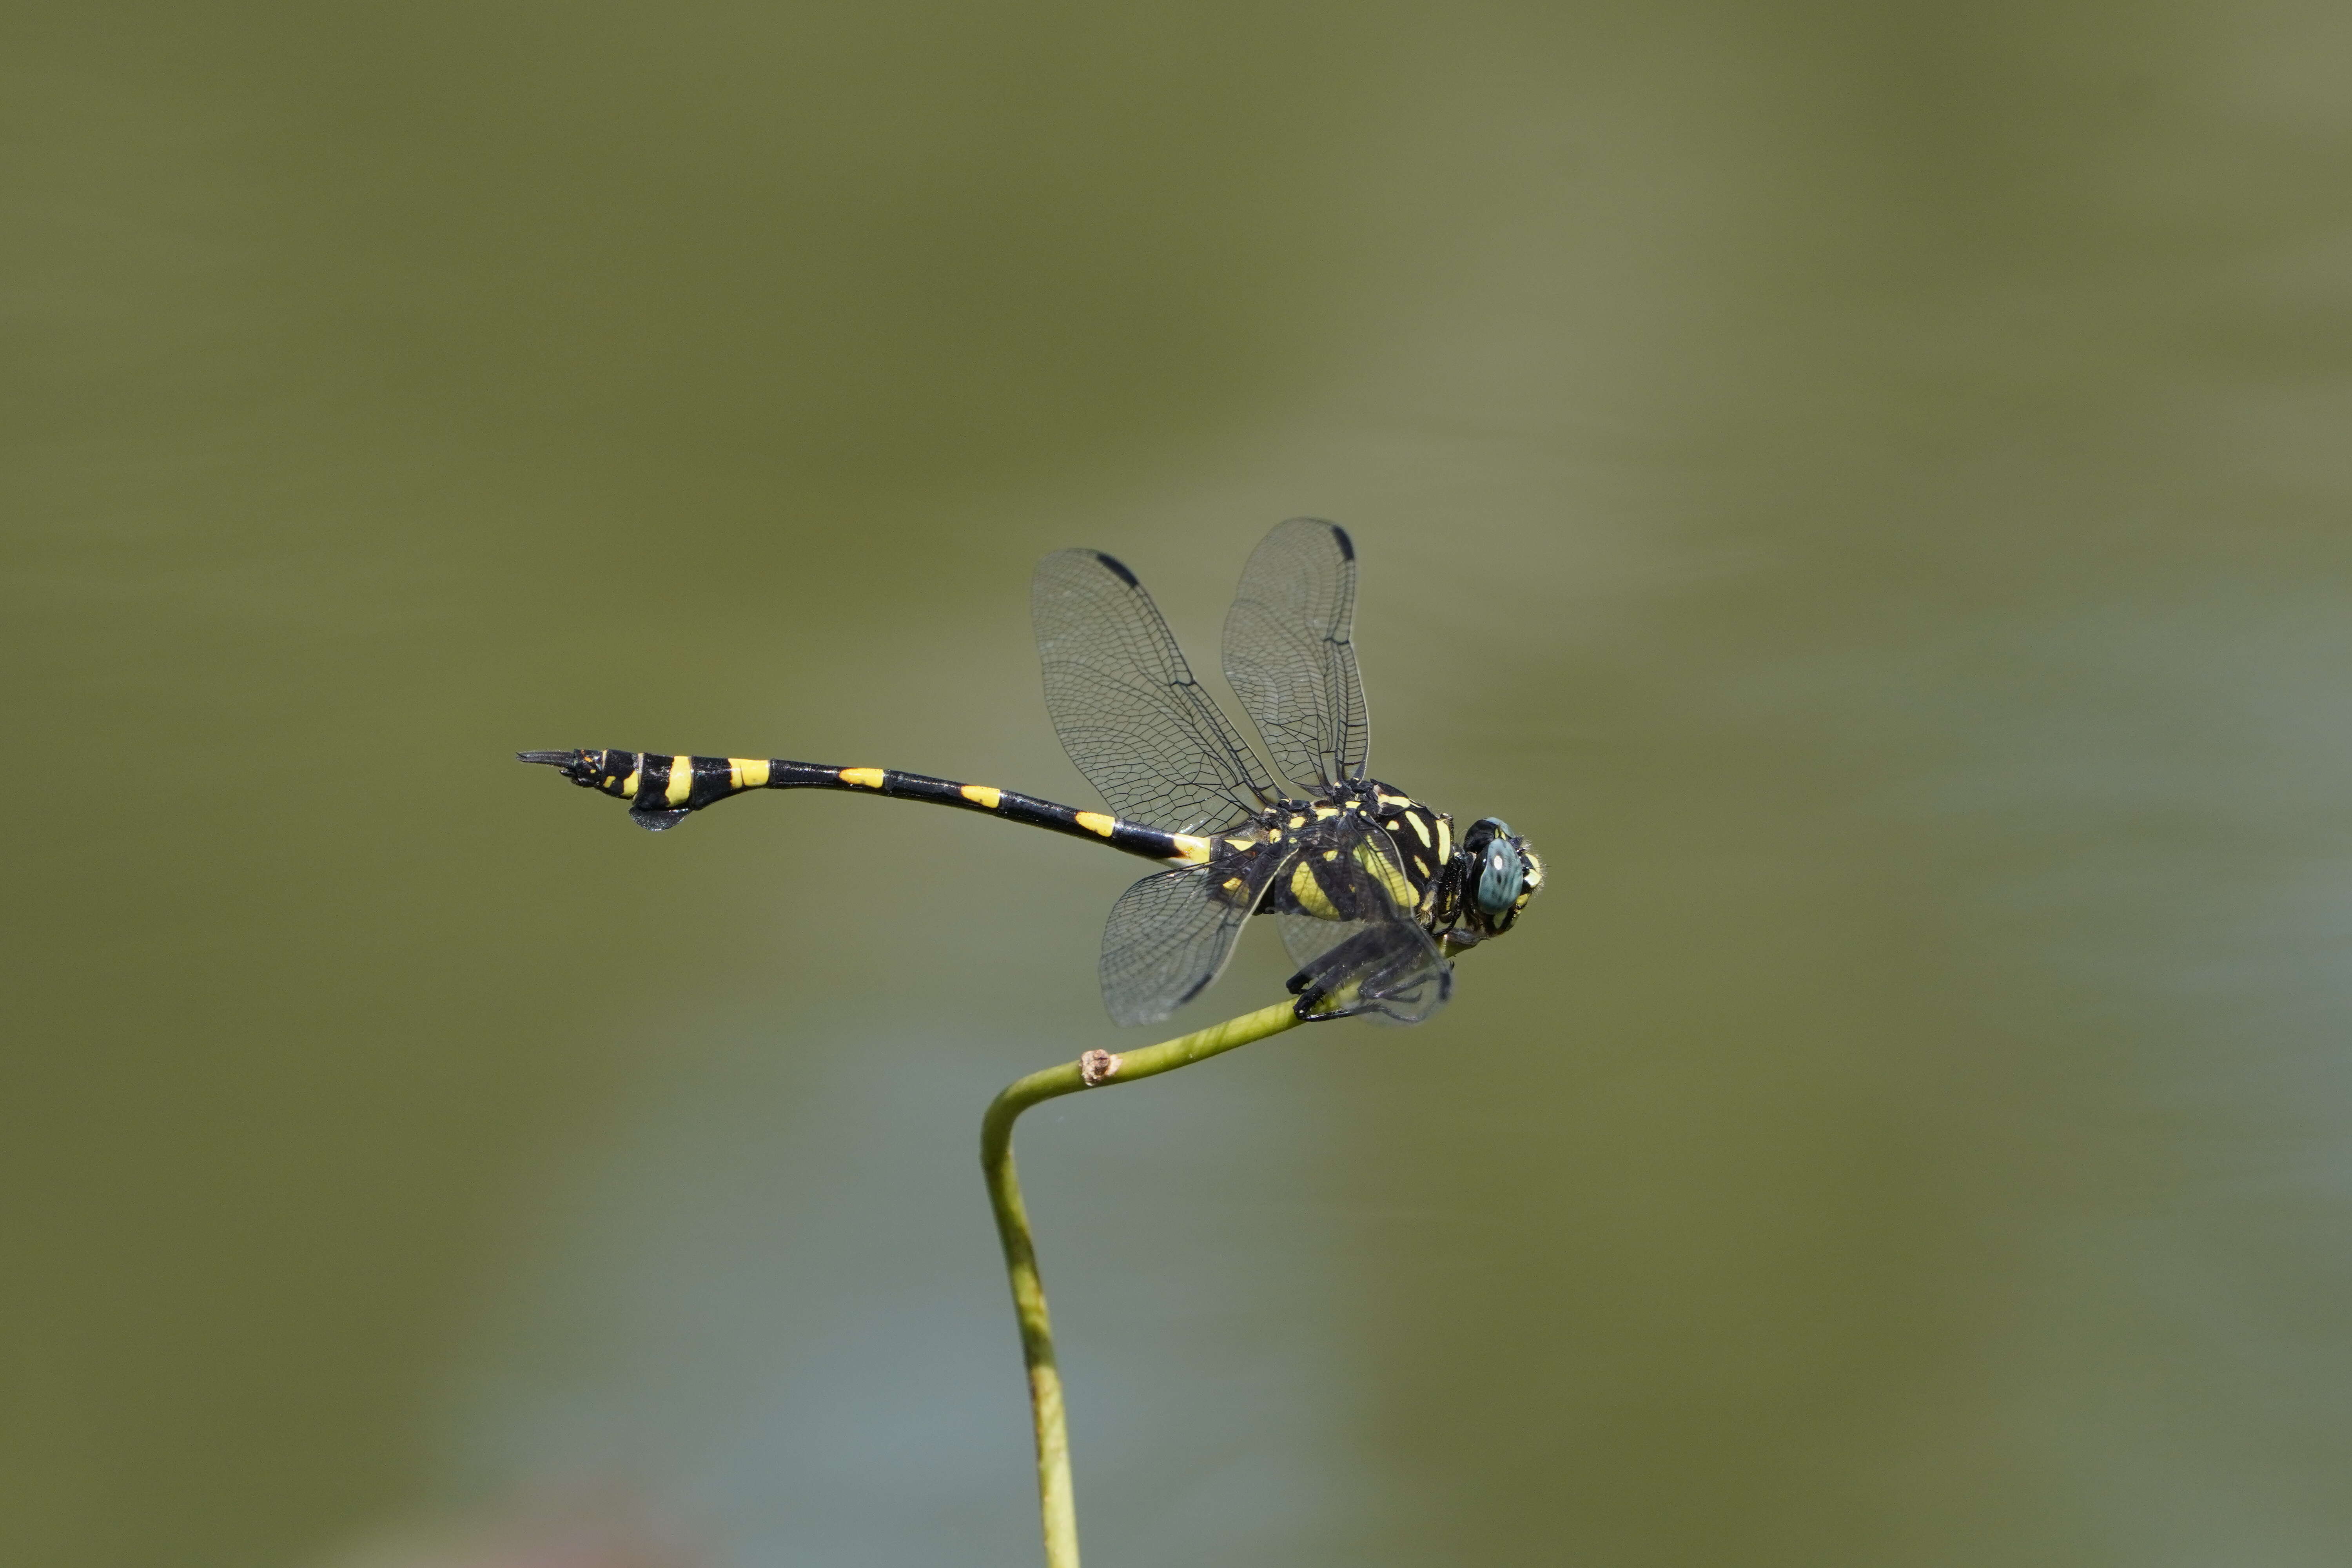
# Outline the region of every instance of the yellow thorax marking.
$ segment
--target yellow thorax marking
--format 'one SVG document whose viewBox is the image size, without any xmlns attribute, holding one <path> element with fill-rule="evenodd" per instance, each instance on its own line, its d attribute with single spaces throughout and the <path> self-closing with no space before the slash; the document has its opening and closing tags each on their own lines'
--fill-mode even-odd
<svg viewBox="0 0 2352 1568">
<path fill-rule="evenodd" d="M 1315 810 L 1315 816 L 1320 819 L 1328 819 L 1339 815 L 1339 809 L 1327 805 L 1318 805 Z M 1352 810 L 1353 802 L 1349 804 Z"/>
<path fill-rule="evenodd" d="M 1307 816 L 1301 815 L 1293 815 L 1288 821 L 1288 826 L 1295 829 L 1306 826 L 1308 821 Z"/>
<path fill-rule="evenodd" d="M 1326 849 L 1322 854 L 1322 858 L 1328 862 L 1336 859 L 1338 853 L 1337 849 Z"/>
<path fill-rule="evenodd" d="M 1224 841 L 1235 850 L 1248 849 L 1254 846 L 1256 840 L 1246 837 L 1228 837 Z"/>
<path fill-rule="evenodd" d="M 736 790 L 764 787 L 770 782 L 771 765 L 767 758 L 728 758 L 730 771 L 730 784 Z"/>
<path fill-rule="evenodd" d="M 1403 820 L 1411 826 L 1422 844 L 1427 847 L 1431 843 L 1431 834 L 1421 815 L 1415 812 L 1403 813 Z"/>
<path fill-rule="evenodd" d="M 1301 859 L 1294 868 L 1290 880 L 1290 892 L 1301 908 L 1315 918 L 1332 920 L 1339 918 L 1339 911 L 1315 877 L 1309 862 Z"/>
<path fill-rule="evenodd" d="M 1441 865 L 1450 859 L 1452 851 L 1451 825 L 1450 816 L 1436 816 L 1436 859 Z"/>
<path fill-rule="evenodd" d="M 1416 804 L 1409 797 L 1380 793 L 1375 796 L 1381 805 L 1393 808 L 1401 808 L 1411 807 Z"/>
<path fill-rule="evenodd" d="M 963 797 L 991 811 L 996 810 L 1001 803 L 1002 791 L 993 786 L 976 784 L 965 784 L 961 786 L 960 793 Z"/>
<path fill-rule="evenodd" d="M 1416 901 L 1416 896 L 1409 882 L 1392 863 L 1370 843 L 1360 843 L 1355 851 L 1355 858 L 1382 886 L 1395 904 L 1401 909 L 1412 909 Z"/>
<path fill-rule="evenodd" d="M 691 794 L 693 782 L 692 759 L 688 756 L 674 756 L 671 761 L 666 786 L 666 803 L 673 807 L 687 802 Z"/>
<path fill-rule="evenodd" d="M 883 786 L 886 770 L 867 767 L 854 767 L 840 769 L 837 776 L 845 783 L 852 785 L 879 790 Z"/>
<path fill-rule="evenodd" d="M 1171 858 L 1187 863 L 1203 863 L 1209 859 L 1213 846 L 1209 838 L 1180 834 L 1172 836 L 1177 852 Z"/>
<path fill-rule="evenodd" d="M 1079 812 L 1075 815 L 1077 825 L 1086 829 L 1107 838 L 1111 837 L 1117 825 L 1117 818 L 1104 814 L 1089 812 Z"/>
</svg>

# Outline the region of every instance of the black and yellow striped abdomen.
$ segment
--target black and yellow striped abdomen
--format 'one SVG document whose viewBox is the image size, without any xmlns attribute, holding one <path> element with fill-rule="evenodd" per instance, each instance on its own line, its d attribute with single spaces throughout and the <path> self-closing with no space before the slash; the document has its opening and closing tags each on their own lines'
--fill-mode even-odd
<svg viewBox="0 0 2352 1568">
<path fill-rule="evenodd" d="M 1138 857 L 1181 864 L 1204 862 L 1211 854 L 1211 839 L 1162 830 L 991 786 L 874 767 L 842 767 L 778 759 L 677 755 L 606 750 L 519 752 L 524 762 L 557 767 L 576 784 L 629 803 L 633 819 L 653 831 L 667 829 L 698 810 L 751 790 L 812 788 L 868 793 L 978 812 L 1100 843 Z"/>
</svg>

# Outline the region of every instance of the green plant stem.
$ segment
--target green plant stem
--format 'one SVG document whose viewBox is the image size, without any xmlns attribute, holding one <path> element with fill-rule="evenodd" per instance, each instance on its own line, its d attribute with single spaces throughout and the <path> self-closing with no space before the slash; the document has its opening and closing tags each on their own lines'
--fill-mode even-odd
<svg viewBox="0 0 2352 1568">
<path fill-rule="evenodd" d="M 1012 1151 L 1013 1125 L 1023 1111 L 1042 1101 L 1090 1089 L 1114 1087 L 1181 1068 L 1293 1027 L 1300 1022 L 1292 1002 L 1285 1001 L 1160 1044 L 1120 1055 L 1095 1051 L 1074 1061 L 1032 1073 L 1006 1088 L 991 1105 L 982 1122 L 982 1159 L 1011 1285 L 1028 1374 L 1035 1436 L 1046 1568 L 1078 1568 L 1079 1562 L 1064 1398 L 1054 1351 L 1050 1318 Z"/>
</svg>

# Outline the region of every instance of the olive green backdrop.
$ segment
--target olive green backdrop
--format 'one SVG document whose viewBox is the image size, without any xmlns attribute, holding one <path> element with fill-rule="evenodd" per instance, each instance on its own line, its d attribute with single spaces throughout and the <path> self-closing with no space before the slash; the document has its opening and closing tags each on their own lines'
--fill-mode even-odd
<svg viewBox="0 0 2352 1568">
<path fill-rule="evenodd" d="M 1095 995 L 1096 932 L 1134 865 L 1059 838 L 866 799 L 760 796 L 656 838 L 509 752 L 566 745 L 759 752 L 966 776 L 1091 804 L 1045 721 L 1025 618 L 1030 563 L 1075 542 L 1129 560 L 1203 665 L 1246 551 L 1281 516 L 1330 515 L 1356 533 L 1376 772 L 1467 819 L 1499 813 L 1548 854 L 1549 890 L 1428 1026 L 1320 1028 L 1034 1120 L 1022 1150 L 1072 1390 L 1082 1531 L 1102 1564 L 2333 1564 L 2352 1535 L 2352 30 L 2340 5 L 2242 5 L 1313 6 L 192 5 L 22 10 L 0 27 L 0 592 L 10 759 L 0 1090 L 0 1561 L 47 1567 L 508 1563 L 568 1532 L 593 1563 L 1024 1564 L 1036 1552 L 1018 1353 L 972 1152 L 981 1107 L 1017 1072 L 1121 1041 Z M 1286 971 L 1263 931 L 1191 1023 L 1267 1001 Z"/>
</svg>

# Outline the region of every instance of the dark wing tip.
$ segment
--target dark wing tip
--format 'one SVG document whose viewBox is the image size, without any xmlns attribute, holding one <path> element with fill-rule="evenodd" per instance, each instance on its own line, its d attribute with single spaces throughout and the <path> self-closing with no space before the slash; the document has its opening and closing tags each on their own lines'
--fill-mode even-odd
<svg viewBox="0 0 2352 1568">
<path fill-rule="evenodd" d="M 1276 531 L 1300 525 L 1314 527 L 1327 531 L 1336 542 L 1344 560 L 1351 561 L 1355 559 L 1355 552 L 1350 536 L 1344 528 L 1329 520 L 1309 516 L 1301 516 L 1289 519 L 1277 527 Z"/>
<path fill-rule="evenodd" d="M 1139 578 L 1122 563 L 1109 554 L 1097 551 L 1088 552 L 1103 565 L 1130 586 L 1139 587 Z"/>
<path fill-rule="evenodd" d="M 553 766 L 560 768 L 569 767 L 582 753 L 576 750 L 563 751 L 549 751 L 520 752 L 516 753 L 517 759 L 525 763 Z"/>
</svg>

